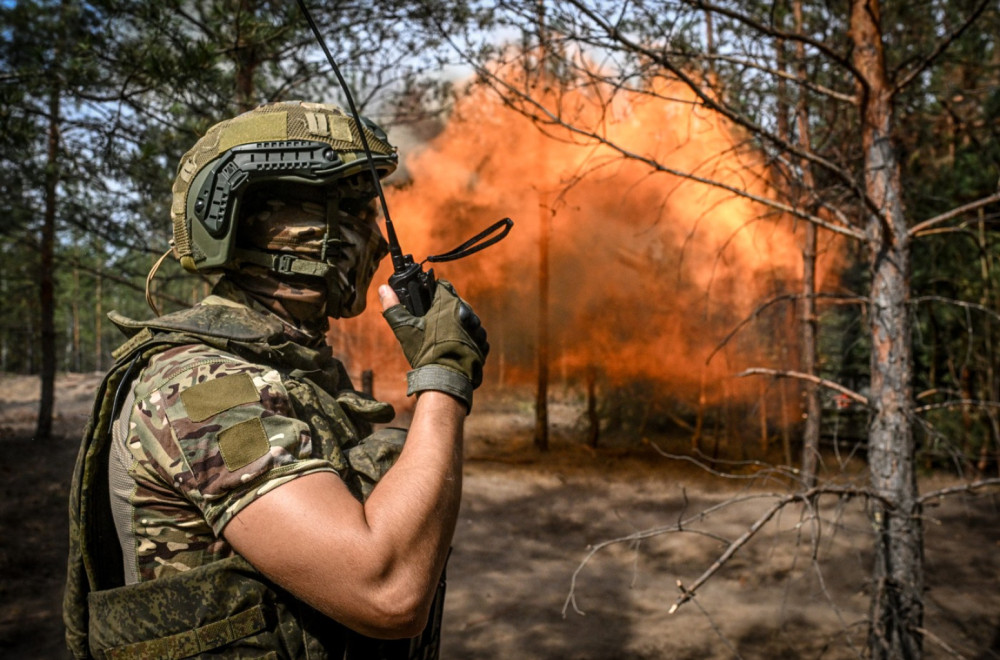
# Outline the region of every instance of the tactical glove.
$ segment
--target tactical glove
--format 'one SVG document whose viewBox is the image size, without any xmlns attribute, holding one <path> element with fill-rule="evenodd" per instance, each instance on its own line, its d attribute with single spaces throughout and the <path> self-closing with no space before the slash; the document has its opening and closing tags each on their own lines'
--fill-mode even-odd
<svg viewBox="0 0 1000 660">
<path fill-rule="evenodd" d="M 407 374 L 408 386 L 407 395 L 426 390 L 442 391 L 460 398 L 471 411 L 473 390 L 482 383 L 482 367 L 489 350 L 486 331 L 472 308 L 459 297 L 450 282 L 438 279 L 434 298 L 430 308 L 423 317 L 414 316 L 400 303 L 384 311 L 383 315 L 400 343 L 404 353 L 413 369 Z"/>
</svg>

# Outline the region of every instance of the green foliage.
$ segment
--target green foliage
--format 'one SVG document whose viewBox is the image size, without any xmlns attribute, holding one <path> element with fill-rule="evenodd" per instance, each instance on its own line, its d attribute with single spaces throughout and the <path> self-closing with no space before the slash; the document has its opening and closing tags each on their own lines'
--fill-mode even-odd
<svg viewBox="0 0 1000 660">
<path fill-rule="evenodd" d="M 1000 398 L 1000 358 L 994 349 L 1000 336 L 997 259 L 1000 248 L 1000 205 L 991 205 L 936 228 L 916 240 L 913 249 L 915 391 L 923 411 L 923 445 L 929 460 L 964 466 L 981 464 L 982 452 L 994 451 L 1000 439 L 994 405 Z M 906 205 L 920 221 L 996 192 L 1000 170 L 1000 11 L 989 7 L 938 60 L 936 66 L 906 89 L 900 100 L 898 140 L 904 167 Z M 921 24 L 928 34 L 939 36 L 955 29 L 973 3 L 944 3 L 937 12 L 935 24 Z"/>
<path fill-rule="evenodd" d="M 100 369 L 106 367 L 119 334 L 103 316 L 112 308 L 141 318 L 149 314 L 142 292 L 146 273 L 168 246 L 170 190 L 179 158 L 212 123 L 262 102 L 295 98 L 337 101 L 342 98 L 295 3 L 260 0 L 215 0 L 193 3 L 180 0 L 97 0 L 81 4 L 63 0 L 21 0 L 0 5 L 0 120 L 0 201 L 6 217 L 0 225 L 0 289 L 3 293 L 3 318 L 0 322 L 0 370 L 37 372 L 42 351 L 54 351 L 60 369 Z M 447 86 L 425 81 L 424 73 L 443 64 L 425 27 L 433 23 L 468 19 L 466 8 L 413 2 L 388 7 L 358 2 L 329 2 L 312 10 L 334 53 L 351 77 L 359 103 L 371 115 L 393 94 L 409 95 L 407 119 L 419 120 L 419 109 L 428 102 L 444 103 Z M 44 348 L 39 344 L 39 240 L 42 218 L 49 129 L 56 121 L 59 135 L 57 205 L 55 346 Z M 169 309 L 195 301 L 207 285 L 168 262 L 154 284 L 159 304 Z M 54 93 L 61 98 L 60 116 L 50 117 L 47 103 Z"/>
</svg>

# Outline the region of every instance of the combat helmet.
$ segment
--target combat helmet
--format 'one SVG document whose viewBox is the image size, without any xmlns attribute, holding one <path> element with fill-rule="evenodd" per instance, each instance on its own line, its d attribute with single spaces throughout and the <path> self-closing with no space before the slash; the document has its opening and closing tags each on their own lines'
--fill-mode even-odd
<svg viewBox="0 0 1000 660">
<path fill-rule="evenodd" d="M 338 106 L 298 101 L 267 104 L 215 125 L 181 158 L 173 188 L 172 217 L 175 254 L 184 268 L 192 272 L 210 273 L 236 267 L 243 258 L 252 258 L 260 265 L 262 257 L 270 269 L 280 273 L 324 276 L 327 265 L 291 255 L 242 255 L 235 245 L 241 201 L 249 190 L 261 185 L 283 182 L 322 187 L 363 172 L 369 169 L 359 131 L 364 131 L 380 179 L 395 170 L 398 158 L 384 131 L 371 121 L 362 117 L 361 127 Z"/>
</svg>

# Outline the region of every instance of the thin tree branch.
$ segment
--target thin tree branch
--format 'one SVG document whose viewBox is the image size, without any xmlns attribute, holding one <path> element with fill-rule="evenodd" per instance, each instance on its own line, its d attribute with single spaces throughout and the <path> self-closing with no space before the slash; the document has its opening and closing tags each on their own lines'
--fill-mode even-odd
<svg viewBox="0 0 1000 660">
<path fill-rule="evenodd" d="M 685 4 L 706 11 L 726 16 L 746 25 L 759 33 L 791 42 L 801 42 L 814 48 L 819 52 L 824 54 L 838 65 L 851 73 L 854 78 L 860 81 L 865 78 L 857 70 L 850 59 L 830 48 L 829 45 L 819 40 L 813 39 L 799 32 L 787 32 L 762 23 L 731 9 L 700 0 L 684 0 Z"/>
<path fill-rule="evenodd" d="M 797 301 L 803 298 L 803 294 L 785 294 L 769 299 L 760 305 L 732 329 L 716 347 L 706 359 L 705 364 L 709 364 L 716 354 L 724 348 L 740 330 L 754 320 L 769 307 L 780 302 Z M 866 303 L 868 299 L 855 296 L 844 296 L 837 294 L 814 294 L 814 299 L 833 299 L 838 304 Z"/>
<path fill-rule="evenodd" d="M 752 60 L 731 56 L 715 54 L 711 55 L 700 55 L 700 59 L 721 61 L 736 64 L 791 81 L 817 94 L 839 101 L 853 105 L 857 105 L 859 101 L 857 96 L 843 93 L 815 83 L 810 80 L 802 78 L 795 74 L 764 66 Z"/>
<path fill-rule="evenodd" d="M 67 261 L 86 273 L 106 279 L 115 282 L 140 293 L 145 293 L 145 285 L 137 284 L 128 278 L 117 274 L 111 270 L 99 270 L 80 261 L 75 259 L 67 259 Z M 163 291 L 156 291 L 155 296 L 161 299 L 175 304 L 185 308 L 189 307 L 191 303 Z"/>
<path fill-rule="evenodd" d="M 929 492 L 922 495 L 917 499 L 918 503 L 922 504 L 927 501 L 933 499 L 960 493 L 972 493 L 982 488 L 992 486 L 1000 486 L 1000 478 L 990 478 L 956 486 L 941 489 Z"/>
<path fill-rule="evenodd" d="M 939 224 L 970 211 L 995 202 L 1000 202 L 1000 191 L 992 195 L 985 197 L 919 223 L 910 228 L 907 233 L 911 237 L 916 237 L 935 225 Z"/>
<path fill-rule="evenodd" d="M 641 54 L 668 70 L 696 94 L 704 106 L 717 112 L 740 126 L 789 152 L 818 165 L 832 173 L 854 192 L 868 210 L 884 221 L 883 213 L 854 179 L 840 167 L 810 150 L 805 151 L 768 131 L 732 108 L 718 101 L 707 92 L 686 72 L 674 64 L 661 52 L 654 50 L 631 39 L 620 31 L 617 26 L 609 24 L 605 18 L 578 0 L 568 0 L 571 4 L 603 30 L 608 37 L 633 53 Z M 696 1 L 688 3 L 695 7 L 727 15 L 755 27 L 759 25 L 751 19 L 708 3 Z M 842 57 L 825 47 L 809 41 L 813 45 L 850 70 L 856 79 L 863 82 L 864 78 Z M 761 31 L 777 36 L 785 33 L 760 25 Z M 802 40 L 801 35 L 789 34 L 784 37 L 791 40 Z"/>
<path fill-rule="evenodd" d="M 972 406 L 982 408 L 1000 408 L 1000 402 L 989 401 L 970 399 L 960 399 L 958 400 L 953 400 L 926 405 L 914 408 L 914 413 L 918 413 L 927 412 L 933 410 L 966 406 Z"/>
<path fill-rule="evenodd" d="M 958 307 L 979 311 L 1000 320 L 1000 313 L 997 312 L 983 305 L 939 296 L 921 296 L 911 300 L 911 303 L 916 304 L 924 302 L 940 302 Z"/>
<path fill-rule="evenodd" d="M 842 496 L 855 496 L 878 497 L 869 490 L 848 486 L 825 486 L 812 488 L 804 492 L 783 496 L 753 523 L 739 538 L 732 542 L 713 564 L 697 578 L 691 586 L 687 587 L 678 579 L 677 584 L 681 594 L 667 612 L 672 615 L 685 603 L 692 599 L 698 589 L 713 576 L 780 511 L 786 506 L 795 501 L 811 502 L 816 497 L 823 494 L 836 494 Z"/>
<path fill-rule="evenodd" d="M 724 479 L 747 480 L 754 480 L 761 479 L 762 470 L 751 474 L 736 474 L 717 470 L 692 456 L 669 453 L 660 448 L 655 442 L 648 442 L 660 456 L 674 460 L 689 462 L 697 466 L 708 473 Z M 792 467 L 772 466 L 759 461 L 721 461 L 707 457 L 707 459 L 739 466 L 762 467 L 768 468 L 769 472 L 791 479 L 796 480 L 799 470 Z M 699 452 L 700 457 L 704 455 Z"/>
<path fill-rule="evenodd" d="M 690 587 L 685 587 L 679 579 L 676 583 L 678 588 L 681 592 L 681 596 L 677 600 L 668 610 L 668 614 L 673 614 L 685 603 L 692 599 L 698 589 L 721 569 L 737 551 L 756 535 L 758 531 L 780 511 L 787 505 L 799 497 L 794 495 L 781 499 L 777 502 L 753 523 L 748 530 L 733 542 L 729 546 L 723 553 Z"/>
<path fill-rule="evenodd" d="M 965 21 L 949 34 L 945 36 L 927 56 L 895 85 L 892 91 L 893 97 L 913 81 L 925 70 L 970 26 L 993 0 L 982 0 Z"/>
<path fill-rule="evenodd" d="M 572 607 L 574 611 L 582 615 L 586 613 L 577 606 L 575 594 L 575 588 L 580 574 L 589 562 L 597 553 L 610 546 L 625 543 L 630 543 L 674 532 L 706 535 L 715 540 L 725 543 L 730 542 L 716 535 L 709 534 L 688 528 L 691 524 L 696 523 L 725 508 L 750 501 L 778 496 L 772 492 L 767 494 L 754 494 L 731 498 L 707 508 L 672 525 L 661 526 L 635 532 L 625 536 L 604 541 L 590 546 L 586 554 L 571 576 L 569 591 L 562 610 L 562 614 L 565 619 L 568 608 Z"/>
<path fill-rule="evenodd" d="M 961 660 L 966 660 L 966 657 L 954 649 L 937 636 L 925 628 L 921 627 L 917 627 L 913 630 L 937 645 L 954 658 Z"/>
<path fill-rule="evenodd" d="M 550 124 L 559 126 L 575 134 L 603 145 L 616 152 L 624 158 L 643 163 L 654 170 L 694 181 L 725 190 L 739 196 L 802 219 L 833 232 L 862 241 L 867 240 L 864 232 L 853 227 L 836 225 L 795 206 L 754 194 L 734 186 L 706 177 L 668 167 L 653 158 L 640 155 L 595 132 L 584 129 L 564 121 L 537 100 L 484 69 L 480 69 L 480 73 L 489 85 L 497 91 L 505 105 L 524 115 L 533 121 L 541 123 L 543 117 Z M 513 104 L 505 92 L 534 107 L 541 114 L 534 114 Z"/>
<path fill-rule="evenodd" d="M 754 500 L 776 498 L 776 503 L 754 522 L 750 529 L 735 540 L 729 542 L 726 551 L 694 582 L 692 587 L 686 587 L 678 580 L 678 587 L 683 593 L 670 609 L 670 613 L 675 612 L 681 605 L 694 597 L 696 590 L 721 569 L 728 560 L 755 535 L 770 520 L 786 506 L 796 501 L 802 501 L 810 505 L 818 497 L 824 495 L 836 495 L 842 498 L 863 497 L 878 500 L 888 507 L 892 507 L 892 503 L 871 490 L 848 485 L 816 486 L 806 491 L 785 495 L 774 493 L 755 494 L 731 498 L 712 506 L 673 525 L 658 527 L 640 531 L 590 546 L 587 553 L 572 574 L 568 593 L 562 610 L 563 618 L 570 607 L 579 614 L 585 614 L 576 604 L 575 589 L 579 576 L 588 563 L 597 553 L 610 546 L 626 543 L 631 543 L 669 533 L 702 533 L 687 527 L 693 523 L 698 522 L 727 507 Z"/>
<path fill-rule="evenodd" d="M 764 368 L 750 368 L 736 375 L 736 377 L 745 377 L 751 375 L 767 375 L 799 379 L 815 383 L 823 387 L 837 391 L 856 402 L 868 406 L 870 402 L 867 397 L 835 382 L 815 376 L 801 372 L 786 370 L 779 370 Z"/>
</svg>

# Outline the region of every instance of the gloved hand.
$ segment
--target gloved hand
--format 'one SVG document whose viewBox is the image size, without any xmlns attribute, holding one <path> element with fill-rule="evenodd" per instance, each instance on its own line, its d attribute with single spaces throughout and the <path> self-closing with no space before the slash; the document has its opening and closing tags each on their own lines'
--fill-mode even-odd
<svg viewBox="0 0 1000 660">
<path fill-rule="evenodd" d="M 471 411 L 473 390 L 482 383 L 482 367 L 489 350 L 486 331 L 472 308 L 459 297 L 450 283 L 444 280 L 438 280 L 432 305 L 423 317 L 413 316 L 401 303 L 384 310 L 383 315 L 400 343 L 404 353 L 413 369 L 408 375 L 408 395 L 425 390 L 436 390 L 446 392 L 463 400 Z"/>
</svg>

